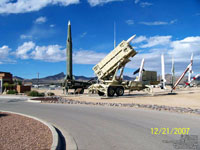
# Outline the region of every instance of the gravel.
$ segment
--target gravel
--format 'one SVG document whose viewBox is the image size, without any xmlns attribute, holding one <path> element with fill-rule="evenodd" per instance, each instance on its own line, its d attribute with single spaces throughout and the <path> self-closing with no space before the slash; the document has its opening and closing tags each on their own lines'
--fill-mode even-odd
<svg viewBox="0 0 200 150">
<path fill-rule="evenodd" d="M 71 104 L 76 104 L 93 105 L 103 106 L 114 107 L 128 107 L 141 108 L 154 109 L 152 110 L 165 111 L 175 112 L 184 113 L 192 113 L 200 115 L 200 109 L 194 109 L 187 107 L 189 108 L 180 107 L 176 107 L 161 105 L 142 104 L 132 103 L 118 103 L 96 102 L 90 102 L 82 101 L 67 99 L 64 98 L 59 96 L 54 96 L 52 97 L 43 98 L 39 98 L 36 100 L 41 100 L 42 103 L 54 103 Z"/>
<path fill-rule="evenodd" d="M 53 141 L 52 140 L 52 134 L 49 128 L 40 122 L 30 118 L 15 114 L 0 112 L 0 150 L 50 150 Z"/>
</svg>

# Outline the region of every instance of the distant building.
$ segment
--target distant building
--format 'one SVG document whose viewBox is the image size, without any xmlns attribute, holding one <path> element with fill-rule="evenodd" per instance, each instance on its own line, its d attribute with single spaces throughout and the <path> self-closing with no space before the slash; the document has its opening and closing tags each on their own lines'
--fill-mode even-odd
<svg viewBox="0 0 200 150">
<path fill-rule="evenodd" d="M 11 90 L 15 90 L 19 93 L 24 93 L 30 91 L 31 91 L 31 85 L 17 85 L 13 84 L 13 75 L 11 73 L 7 72 L 0 72 L 0 94 L 4 91 L 3 87 L 4 83 L 12 84 L 13 86 L 11 89 Z M 9 90 L 10 90 L 10 89 L 6 89 Z"/>
<path fill-rule="evenodd" d="M 4 92 L 3 91 L 3 84 L 6 83 L 12 84 L 13 82 L 13 78 L 12 80 L 13 77 L 11 73 L 7 72 L 0 72 L 0 93 Z"/>
<path fill-rule="evenodd" d="M 31 91 L 31 86 L 17 85 L 16 87 L 16 91 L 19 93 L 25 93 Z"/>
</svg>

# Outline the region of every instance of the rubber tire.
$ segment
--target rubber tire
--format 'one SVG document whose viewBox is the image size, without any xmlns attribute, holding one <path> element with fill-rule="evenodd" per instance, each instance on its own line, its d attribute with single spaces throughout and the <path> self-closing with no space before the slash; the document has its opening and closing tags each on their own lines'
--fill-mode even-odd
<svg viewBox="0 0 200 150">
<path fill-rule="evenodd" d="M 107 93 L 107 94 L 109 97 L 113 97 L 115 93 L 115 89 L 113 87 L 109 87 Z"/>
<path fill-rule="evenodd" d="M 84 88 L 82 88 L 82 91 L 81 89 L 80 94 L 83 94 L 84 92 Z"/>
<path fill-rule="evenodd" d="M 101 96 L 105 95 L 106 94 L 100 91 L 98 91 L 98 95 Z"/>
<path fill-rule="evenodd" d="M 116 91 L 117 96 L 123 96 L 124 92 L 124 88 L 122 87 L 118 87 L 117 86 Z"/>
</svg>

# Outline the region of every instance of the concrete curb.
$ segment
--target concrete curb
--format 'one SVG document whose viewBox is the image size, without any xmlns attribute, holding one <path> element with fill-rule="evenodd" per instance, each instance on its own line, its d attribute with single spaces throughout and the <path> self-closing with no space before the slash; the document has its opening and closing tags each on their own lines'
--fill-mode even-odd
<svg viewBox="0 0 200 150">
<path fill-rule="evenodd" d="M 21 95 L 0 95 L 0 98 L 8 99 L 12 98 L 16 99 L 20 99 L 27 100 L 29 98 L 27 96 Z"/>
<path fill-rule="evenodd" d="M 39 100 L 34 100 L 28 99 L 27 102 L 37 103 L 41 103 L 41 101 Z"/>
<path fill-rule="evenodd" d="M 33 119 L 38 121 L 42 123 L 48 127 L 51 131 L 52 132 L 53 142 L 51 146 L 51 150 L 54 150 L 59 149 L 59 145 L 60 147 L 59 142 L 59 138 L 58 134 L 53 126 L 45 121 L 35 117 L 28 115 L 27 115 L 20 113 L 8 111 L 0 110 L 0 112 L 11 113 L 20 115 Z"/>
<path fill-rule="evenodd" d="M 66 144 L 66 150 L 78 150 L 78 146 L 74 138 L 73 139 L 73 135 L 72 137 L 71 134 L 61 128 L 62 127 L 57 126 L 55 127 L 59 127 L 58 128 L 61 132 L 63 137 L 64 137 Z"/>
</svg>

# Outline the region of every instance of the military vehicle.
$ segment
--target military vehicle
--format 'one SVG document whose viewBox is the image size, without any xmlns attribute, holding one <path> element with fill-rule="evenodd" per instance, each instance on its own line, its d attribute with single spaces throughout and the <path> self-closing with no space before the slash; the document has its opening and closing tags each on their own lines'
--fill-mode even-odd
<svg viewBox="0 0 200 150">
<path fill-rule="evenodd" d="M 111 97 L 115 95 L 120 96 L 124 95 L 124 90 L 128 89 L 130 93 L 130 91 L 138 90 L 138 91 L 146 89 L 149 91 L 152 91 L 152 85 L 156 85 L 160 82 L 158 81 L 157 80 L 157 72 L 153 71 L 143 71 L 142 78 L 142 80 L 134 81 L 127 81 L 123 80 L 123 73 L 125 66 L 131 60 L 128 58 L 134 57 L 137 53 L 130 44 L 130 43 L 133 39 L 136 36 L 134 35 L 131 37 L 126 41 L 123 40 L 120 44 L 103 59 L 96 65 L 93 68 L 93 70 L 96 75 L 98 79 L 98 83 L 94 84 L 92 84 L 88 89 L 90 94 L 91 93 L 98 93 L 99 97 L 105 95 Z M 120 74 L 118 77 L 117 74 L 119 71 L 120 69 Z"/>
</svg>

